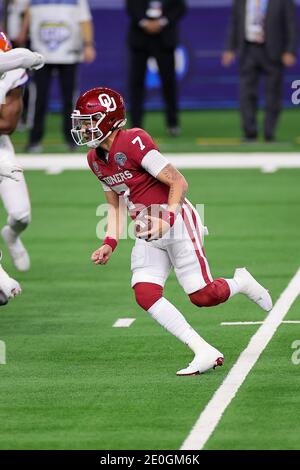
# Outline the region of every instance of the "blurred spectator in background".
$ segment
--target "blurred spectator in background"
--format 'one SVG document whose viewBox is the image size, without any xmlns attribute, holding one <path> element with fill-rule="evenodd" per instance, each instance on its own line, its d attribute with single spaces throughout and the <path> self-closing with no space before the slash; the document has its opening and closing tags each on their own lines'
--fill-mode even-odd
<svg viewBox="0 0 300 470">
<path fill-rule="evenodd" d="M 10 0 L 8 4 L 7 13 L 7 33 L 14 47 L 21 47 L 25 45 L 26 39 L 22 34 L 22 26 L 25 13 L 29 4 L 30 0 Z"/>
<path fill-rule="evenodd" d="M 12 43 L 13 47 L 26 47 L 30 45 L 27 37 L 24 37 L 23 30 L 23 24 L 24 16 L 28 7 L 30 0 L 9 0 L 7 7 L 7 18 L 6 20 L 7 24 L 6 31 Z M 24 129 L 32 125 L 32 114 L 28 113 L 28 108 L 30 100 L 30 94 L 33 90 L 31 96 L 35 96 L 35 92 L 32 88 L 32 82 L 28 81 L 23 88 L 23 108 L 21 116 L 18 123 L 18 129 Z M 28 71 L 29 78 L 32 72 Z"/>
<path fill-rule="evenodd" d="M 274 141 L 276 127 L 281 110 L 283 75 L 284 67 L 292 67 L 296 64 L 297 44 L 297 21 L 295 4 L 293 0 L 234 0 L 231 19 L 229 27 L 226 48 L 221 61 L 225 67 L 230 66 L 235 59 L 236 51 L 240 57 L 240 104 L 243 130 L 246 141 L 256 140 L 258 132 L 256 117 L 258 102 L 258 91 L 259 79 L 262 74 L 266 76 L 264 137 L 266 141 Z"/>
<path fill-rule="evenodd" d="M 129 39 L 130 60 L 129 67 L 129 96 L 132 126 L 135 127 L 142 127 L 143 110 L 144 106 L 145 78 L 145 74 L 149 57 L 153 57 L 156 59 L 162 84 L 162 91 L 166 106 L 166 118 L 168 133 L 173 136 L 177 136 L 180 131 L 178 119 L 175 61 L 175 50 L 177 43 L 177 25 L 178 21 L 184 14 L 186 10 L 185 0 L 163 0 L 159 1 L 139 0 L 127 0 L 127 11 L 130 18 Z"/>
<path fill-rule="evenodd" d="M 70 116 L 73 109 L 73 97 L 75 92 L 77 65 L 82 60 L 88 63 L 93 62 L 96 56 L 94 44 L 92 18 L 87 0 L 36 0 L 32 0 L 24 18 L 23 29 L 24 37 L 29 31 L 31 48 L 44 55 L 46 64 L 43 68 L 35 73 L 36 91 L 36 100 L 33 126 L 30 132 L 29 141 L 26 150 L 30 152 L 39 152 L 43 149 L 41 143 L 43 136 L 51 79 L 55 69 L 59 76 L 63 106 L 63 131 L 68 150 L 74 150 L 74 144 L 70 132 Z"/>
</svg>

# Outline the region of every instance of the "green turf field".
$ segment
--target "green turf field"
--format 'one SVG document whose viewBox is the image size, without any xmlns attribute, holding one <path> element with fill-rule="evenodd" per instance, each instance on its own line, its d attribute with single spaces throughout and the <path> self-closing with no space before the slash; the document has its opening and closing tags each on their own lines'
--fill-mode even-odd
<svg viewBox="0 0 300 470">
<path fill-rule="evenodd" d="M 239 152 L 285 152 L 300 151 L 299 109 L 295 108 L 283 111 L 278 131 L 278 141 L 274 144 L 266 143 L 261 140 L 256 144 L 242 144 L 239 119 L 239 113 L 235 111 L 205 111 L 181 112 L 182 132 L 181 137 L 173 138 L 166 135 L 163 115 L 157 112 L 147 113 L 145 121 L 145 129 L 157 140 L 162 151 L 183 153 L 190 152 L 218 152 L 222 151 Z M 43 144 L 45 152 L 62 152 L 66 151 L 62 138 L 57 131 L 61 126 L 61 118 L 59 114 L 49 114 L 47 122 L 47 130 Z M 27 141 L 27 131 L 14 134 L 13 138 L 17 152 L 23 152 Z M 259 121 L 262 127 L 263 117 L 260 112 Z"/>
<path fill-rule="evenodd" d="M 241 295 L 216 308 L 201 310 L 189 303 L 172 274 L 167 285 L 166 296 L 178 306 L 197 330 L 224 353 L 226 361 L 224 367 L 197 377 L 176 378 L 175 371 L 187 365 L 192 356 L 186 348 L 162 329 L 135 304 L 130 285 L 130 251 L 133 241 L 121 241 L 109 265 L 97 268 L 89 261 L 90 253 L 101 243 L 96 238 L 96 206 L 103 201 L 102 190 L 90 172 L 76 171 L 50 176 L 38 171 L 26 173 L 33 204 L 33 223 L 24 236 L 32 258 L 32 270 L 26 274 L 16 274 L 4 249 L 4 266 L 22 282 L 24 293 L 0 311 L 0 339 L 6 342 L 8 364 L 0 366 L 0 422 L 0 449 L 178 449 L 213 393 L 220 385 L 258 326 L 220 327 L 220 321 L 260 321 L 265 313 Z M 300 266 L 299 238 L 300 226 L 300 170 L 281 170 L 272 174 L 244 170 L 212 171 L 189 170 L 183 172 L 189 182 L 189 198 L 195 203 L 205 203 L 206 223 L 211 231 L 206 240 L 206 250 L 214 276 L 231 276 L 235 267 L 246 265 L 258 279 L 269 288 L 275 301 Z M 292 365 L 292 343 L 300 337 L 300 324 L 290 324 L 281 326 L 230 405 L 212 437 L 206 444 L 206 449 L 299 449 L 300 424 L 299 383 L 300 366 Z M 112 324 L 120 317 L 136 317 L 136 322 L 129 328 L 112 328 Z M 300 298 L 285 318 L 299 321 Z"/>
</svg>

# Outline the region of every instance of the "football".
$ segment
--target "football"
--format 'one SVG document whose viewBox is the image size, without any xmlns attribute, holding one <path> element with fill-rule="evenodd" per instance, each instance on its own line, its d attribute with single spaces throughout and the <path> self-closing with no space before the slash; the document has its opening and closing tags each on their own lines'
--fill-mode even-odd
<svg viewBox="0 0 300 470">
<path fill-rule="evenodd" d="M 146 217 L 150 215 L 151 215 L 151 206 L 149 206 L 141 211 L 137 216 L 135 220 L 135 236 L 139 238 L 145 239 L 149 238 L 145 235 L 142 234 L 146 234 L 152 228 L 152 224 L 151 220 L 147 219 Z"/>
<path fill-rule="evenodd" d="M 152 229 L 152 222 L 146 217 L 149 216 L 160 218 L 162 217 L 162 213 L 166 210 L 158 204 L 153 204 L 143 209 L 138 215 L 135 220 L 135 235 L 137 238 L 146 239 L 150 238 L 145 234 Z"/>
</svg>

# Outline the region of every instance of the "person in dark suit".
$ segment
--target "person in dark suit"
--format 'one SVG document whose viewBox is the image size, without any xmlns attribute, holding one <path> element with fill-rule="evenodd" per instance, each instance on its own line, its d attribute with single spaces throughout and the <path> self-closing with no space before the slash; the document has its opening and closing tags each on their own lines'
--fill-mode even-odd
<svg viewBox="0 0 300 470">
<path fill-rule="evenodd" d="M 176 136 L 179 132 L 176 83 L 175 60 L 174 54 L 178 38 L 177 24 L 179 19 L 183 16 L 186 10 L 185 0 L 163 0 L 159 1 L 139 0 L 126 0 L 127 11 L 130 18 L 128 41 L 130 54 L 129 69 L 129 96 L 132 126 L 137 128 L 142 126 L 144 96 L 145 88 L 145 75 L 148 57 L 154 57 L 157 62 L 161 79 L 163 96 L 166 104 L 166 118 L 168 131 L 170 135 Z"/>
<path fill-rule="evenodd" d="M 283 75 L 285 67 L 291 67 L 295 65 L 297 52 L 297 31 L 296 8 L 293 0 L 234 0 L 225 51 L 222 57 L 222 62 L 225 67 L 230 66 L 238 53 L 240 58 L 240 105 L 244 135 L 246 141 L 256 140 L 258 134 L 256 116 L 258 101 L 258 89 L 259 79 L 262 74 L 266 76 L 264 137 L 266 141 L 275 141 L 275 131 L 281 109 Z"/>
</svg>

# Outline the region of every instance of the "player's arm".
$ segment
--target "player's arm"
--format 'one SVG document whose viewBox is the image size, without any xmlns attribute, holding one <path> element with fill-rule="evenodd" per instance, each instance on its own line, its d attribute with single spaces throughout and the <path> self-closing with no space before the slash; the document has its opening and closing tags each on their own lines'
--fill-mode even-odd
<svg viewBox="0 0 300 470">
<path fill-rule="evenodd" d="M 91 20 L 87 20 L 89 21 L 84 21 L 80 22 L 81 33 L 83 41 L 83 45 L 84 49 L 83 48 L 84 56 L 84 62 L 88 63 L 92 63 L 95 60 L 96 56 L 96 50 L 94 44 L 94 39 L 93 24 Z"/>
<path fill-rule="evenodd" d="M 169 188 L 168 206 L 167 210 L 170 212 L 175 214 L 175 217 L 180 211 L 186 194 L 188 189 L 188 184 L 186 180 L 182 174 L 171 164 L 167 164 L 160 172 L 156 177 L 159 181 L 170 187 Z"/>
<path fill-rule="evenodd" d="M 113 191 L 105 191 L 105 195 L 108 206 L 108 210 L 107 227 L 105 237 L 102 246 L 93 253 L 91 258 L 94 264 L 106 264 L 108 261 L 117 245 L 119 239 L 123 229 L 124 213 L 124 208 L 120 204 L 120 199 L 117 193 Z"/>
<path fill-rule="evenodd" d="M 163 214 L 163 218 L 159 218 L 148 216 L 152 222 L 152 227 L 148 234 L 148 241 L 160 238 L 173 226 L 177 215 L 180 211 L 188 189 L 188 185 L 183 175 L 172 165 L 169 163 L 157 174 L 156 178 L 161 182 L 169 187 L 168 205 L 167 209 Z"/>
<path fill-rule="evenodd" d="M 156 145 L 148 134 L 144 131 L 139 133 L 132 141 L 138 154 L 135 158 L 138 164 L 152 176 L 164 184 L 169 187 L 168 210 L 176 216 L 181 209 L 188 186 L 187 182 L 184 177 L 168 160 L 165 156 L 161 154 Z"/>
<path fill-rule="evenodd" d="M 238 4 L 238 0 L 234 0 L 232 7 L 230 19 L 227 31 L 227 34 L 225 48 L 221 58 L 221 62 L 224 67 L 229 67 L 234 62 L 236 55 L 236 50 L 238 47 L 238 33 L 239 17 L 239 13 L 238 15 L 240 5 Z"/>
<path fill-rule="evenodd" d="M 22 17 L 22 21 L 19 30 L 18 36 L 16 37 L 15 37 L 14 41 L 17 46 L 23 46 L 27 41 L 29 37 L 30 23 L 30 7 L 28 6 L 24 11 Z"/>
<path fill-rule="evenodd" d="M 23 108 L 22 92 L 20 88 L 16 88 L 8 93 L 6 99 L 6 104 L 0 106 L 0 134 L 10 134 L 14 131 L 16 127 L 21 113 Z M 7 177 L 19 182 L 19 176 L 22 171 L 22 169 L 16 165 L 4 156 L 0 155 L 0 177 Z"/>
<path fill-rule="evenodd" d="M 30 69 L 34 69 L 36 70 L 44 66 L 44 57 L 40 54 L 36 52 L 33 52 L 28 49 L 24 48 L 15 48 L 0 55 L 0 75 L 9 71 L 14 70 L 18 68 Z"/>
<path fill-rule="evenodd" d="M 105 191 L 105 195 L 108 206 L 108 213 L 106 234 L 105 237 L 112 238 L 118 242 L 122 232 L 124 224 L 124 209 L 122 212 L 122 209 L 119 196 L 116 192 L 112 191 Z"/>
<path fill-rule="evenodd" d="M 6 96 L 6 102 L 0 106 L 0 134 L 11 134 L 16 128 L 23 109 L 23 104 L 22 91 L 20 87 L 18 87 L 8 92 Z"/>
<path fill-rule="evenodd" d="M 149 134 L 140 130 L 134 134 L 134 138 L 131 142 L 135 148 L 134 158 L 137 164 L 139 165 L 151 175 L 169 188 L 168 203 L 168 208 L 163 214 L 163 218 L 157 218 L 149 216 L 152 220 L 152 229 L 146 234 L 152 239 L 157 239 L 164 235 L 174 223 L 177 215 L 181 209 L 185 196 L 188 189 L 188 185 L 184 177 L 168 160 L 165 156 L 161 154 L 157 146 Z M 132 150 L 132 146 L 128 151 Z"/>
</svg>

